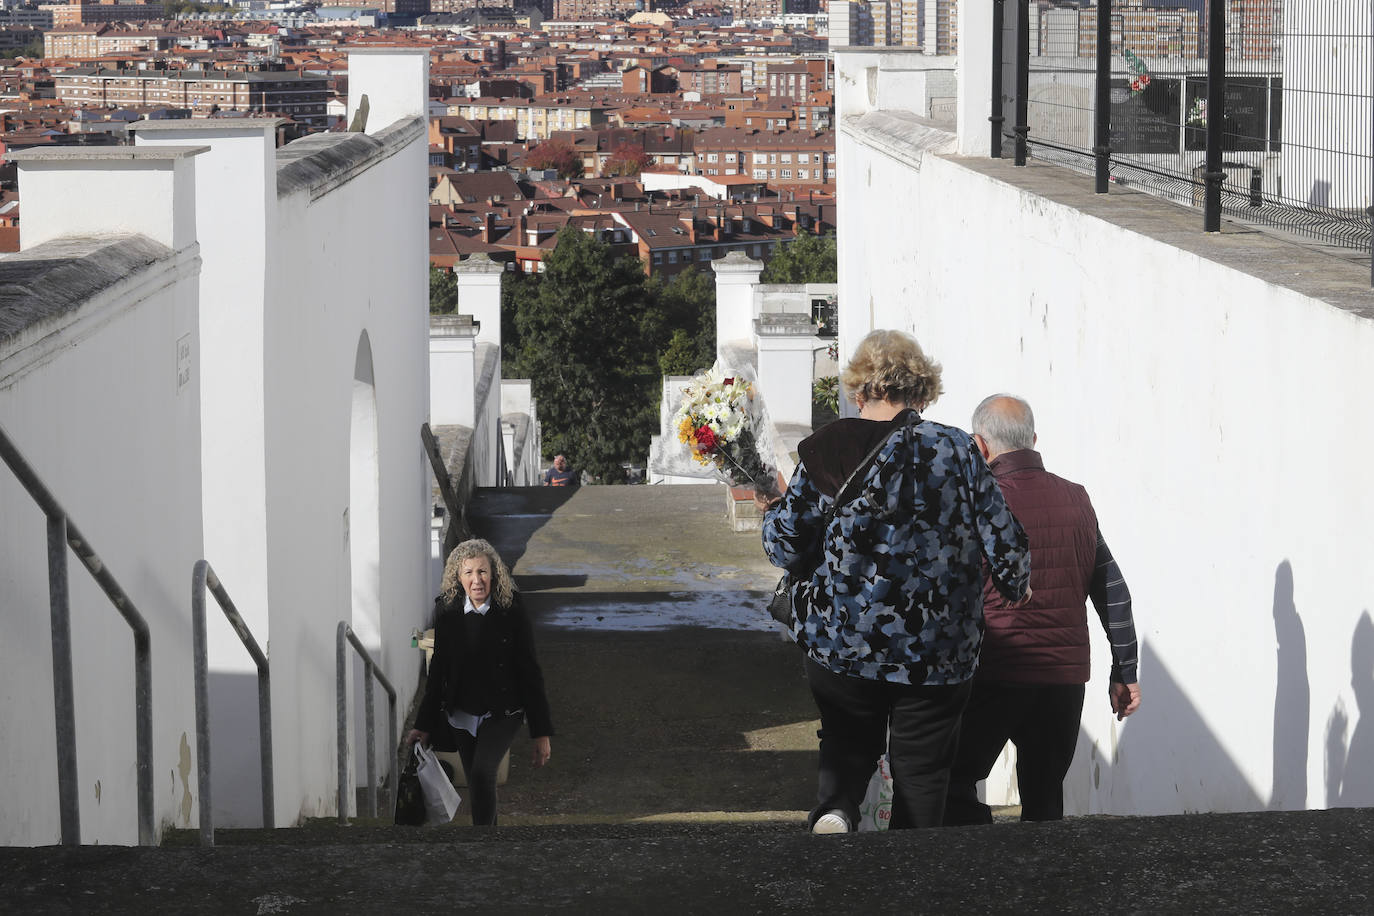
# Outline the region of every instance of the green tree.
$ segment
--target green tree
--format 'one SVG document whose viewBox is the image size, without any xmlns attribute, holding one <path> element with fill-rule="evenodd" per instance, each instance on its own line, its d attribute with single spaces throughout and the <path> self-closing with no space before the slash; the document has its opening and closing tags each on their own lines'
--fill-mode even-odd
<svg viewBox="0 0 1374 916">
<path fill-rule="evenodd" d="M 653 307 L 646 312 L 642 330 L 644 339 L 653 343 L 661 373 L 671 375 L 689 375 L 708 367 L 714 362 L 716 345 L 715 285 L 713 279 L 693 268 L 688 268 L 665 283 L 655 278 L 649 284 Z"/>
<path fill-rule="evenodd" d="M 615 258 L 610 246 L 573 227 L 560 230 L 554 250 L 544 257 L 544 273 L 520 283 L 514 296 L 515 324 L 521 340 L 517 372 L 530 379 L 538 407 L 546 453 L 566 453 L 575 465 L 611 483 L 624 479 L 622 462 L 643 462 L 657 423 L 657 352 L 645 346 L 641 331 L 648 300 L 646 280 L 640 263 L 632 258 Z"/>
<path fill-rule="evenodd" d="M 430 302 L 430 314 L 443 314 L 452 313 L 457 306 L 458 294 L 456 278 L 451 269 L 431 265 L 429 282 Z"/>
<path fill-rule="evenodd" d="M 760 277 L 760 282 L 772 284 L 837 283 L 837 260 L 836 239 L 833 234 L 818 236 L 803 232 L 793 240 L 777 249 L 767 264 Z"/>
</svg>

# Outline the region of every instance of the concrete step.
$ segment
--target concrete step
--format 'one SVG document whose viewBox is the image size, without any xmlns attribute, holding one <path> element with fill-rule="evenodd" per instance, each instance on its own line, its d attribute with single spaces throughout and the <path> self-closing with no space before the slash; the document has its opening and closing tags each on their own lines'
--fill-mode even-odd
<svg viewBox="0 0 1374 916">
<path fill-rule="evenodd" d="M 781 824 L 635 824 L 397 830 L 362 825 L 324 830 L 279 830 L 249 843 L 226 842 L 221 847 L 0 849 L 0 898 L 5 912 L 30 914 L 371 913 L 421 912 L 654 914 L 817 913 L 1240 913 L 1369 913 L 1374 910 L 1374 809 L 1201 815 L 1146 818 L 1085 817 L 1061 822 L 817 837 Z"/>
</svg>

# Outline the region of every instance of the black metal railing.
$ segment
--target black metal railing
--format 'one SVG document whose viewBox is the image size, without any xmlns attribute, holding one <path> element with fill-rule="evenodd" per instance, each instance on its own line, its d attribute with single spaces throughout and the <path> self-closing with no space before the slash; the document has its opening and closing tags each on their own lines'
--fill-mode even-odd
<svg viewBox="0 0 1374 916">
<path fill-rule="evenodd" d="M 66 551 L 70 547 L 129 626 L 134 640 L 137 810 L 139 845 L 155 845 L 157 841 L 154 821 L 152 729 L 152 673 L 150 632 L 148 625 L 104 563 L 5 432 L 0 427 L 0 456 L 47 518 L 47 547 L 61 844 L 80 845 L 80 820 L 76 746 L 70 610 Z"/>
<path fill-rule="evenodd" d="M 364 664 L 364 694 L 368 787 L 368 817 L 377 817 L 376 742 L 373 681 L 380 683 L 389 697 L 388 740 L 392 745 L 399 739 L 397 720 L 397 693 L 361 642 L 346 622 L 342 621 L 337 626 L 336 649 L 336 677 L 338 820 L 340 824 L 347 824 L 349 807 L 348 752 L 347 730 L 348 722 L 347 682 L 348 662 L 347 647 L 351 644 Z"/>
<path fill-rule="evenodd" d="M 1367 251 L 1371 248 L 1370 204 L 1374 199 L 1374 90 L 1370 89 L 1374 29 L 1368 17 L 1332 9 L 1322 0 L 1254 0 L 1245 4 L 1149 1 L 1129 8 L 1120 0 L 1048 7 L 1022 0 L 993 0 L 993 156 L 1002 156 L 1009 145 L 1019 165 L 1029 156 L 1095 174 L 1099 193 L 1111 183 L 1130 186 L 1202 209 L 1204 230 L 1218 231 L 1223 215 L 1284 228 L 1327 244 Z M 1014 113 L 1010 127 L 999 121 L 1009 102 Z M 1009 59 L 998 51 L 1007 45 L 1016 49 Z"/>
<path fill-rule="evenodd" d="M 211 748 L 208 701 L 208 674 L 206 616 L 206 592 L 211 593 L 256 665 L 258 678 L 261 790 L 263 827 L 274 828 L 273 762 L 271 724 L 271 696 L 269 662 L 245 623 L 220 580 L 206 560 L 202 559 L 193 568 L 192 607 L 195 702 L 197 738 L 198 789 L 200 797 L 200 842 L 206 846 L 214 846 L 211 771 Z"/>
</svg>

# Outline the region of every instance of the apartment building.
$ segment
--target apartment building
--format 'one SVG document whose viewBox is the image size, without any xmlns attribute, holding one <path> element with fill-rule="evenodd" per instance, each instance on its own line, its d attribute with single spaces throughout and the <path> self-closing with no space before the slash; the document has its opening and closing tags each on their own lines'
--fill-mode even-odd
<svg viewBox="0 0 1374 916">
<path fill-rule="evenodd" d="M 772 100 L 789 99 L 796 103 L 803 103 L 816 93 L 827 90 L 828 61 L 824 58 L 813 58 L 788 63 L 770 62 L 766 75 L 766 91 Z"/>
<path fill-rule="evenodd" d="M 677 68 L 677 77 L 679 89 L 685 91 L 695 91 L 705 95 L 737 94 L 743 91 L 742 70 L 737 67 L 713 65 Z"/>
<path fill-rule="evenodd" d="M 70 0 L 70 3 L 47 5 L 52 14 L 53 27 L 121 21 L 132 22 L 164 18 L 162 2 L 150 3 L 139 0 L 125 0 L 121 3 L 114 0 Z"/>
<path fill-rule="evenodd" d="M 176 46 L 179 34 L 161 31 L 117 29 L 107 23 L 98 25 L 68 26 L 53 29 L 44 35 L 44 56 L 50 58 L 84 59 L 144 51 L 165 51 Z"/>
<path fill-rule="evenodd" d="M 503 99 L 479 98 L 470 100 L 453 100 L 448 106 L 448 114 L 473 120 L 515 121 L 517 139 L 545 141 L 556 131 L 572 131 L 607 125 L 610 108 L 589 102 L 575 102 L 566 98 L 524 99 Z"/>
<path fill-rule="evenodd" d="M 833 132 L 765 131 L 728 128 L 718 128 L 699 132 L 694 143 L 698 172 L 708 176 L 745 176 L 774 185 L 818 186 L 833 182 L 835 177 L 835 140 Z"/>
<path fill-rule="evenodd" d="M 158 106 L 190 109 L 194 115 L 204 117 L 218 110 L 225 110 L 284 115 L 311 126 L 326 126 L 327 78 L 293 72 L 271 71 L 238 72 L 207 70 L 111 70 L 96 68 L 72 68 L 54 76 L 56 97 L 65 104 L 82 107 Z"/>
</svg>

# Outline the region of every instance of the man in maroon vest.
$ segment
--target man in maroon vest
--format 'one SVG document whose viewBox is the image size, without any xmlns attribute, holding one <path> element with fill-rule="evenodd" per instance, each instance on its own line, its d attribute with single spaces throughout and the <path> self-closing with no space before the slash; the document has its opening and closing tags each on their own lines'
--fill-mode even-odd
<svg viewBox="0 0 1374 916">
<path fill-rule="evenodd" d="M 992 822 L 991 809 L 977 799 L 976 783 L 986 778 L 1008 740 L 1016 746 L 1018 782 L 1024 821 L 1058 820 L 1063 816 L 1062 784 L 1074 754 L 1091 661 L 1085 601 L 1091 599 L 1110 641 L 1113 661 L 1108 694 L 1112 709 L 1121 720 L 1139 708 L 1135 633 L 1129 591 L 1098 528 L 1095 512 L 1084 487 L 1047 472 L 1035 446 L 1034 418 L 1028 402 L 1010 395 L 993 395 L 977 406 L 972 423 L 974 441 L 997 479 L 1009 508 L 1028 533 L 1031 552 L 1031 599 L 1023 606 L 1011 609 L 995 590 L 985 585 L 984 604 L 986 631 L 970 700 L 964 714 L 946 803 L 945 826 Z"/>
</svg>

